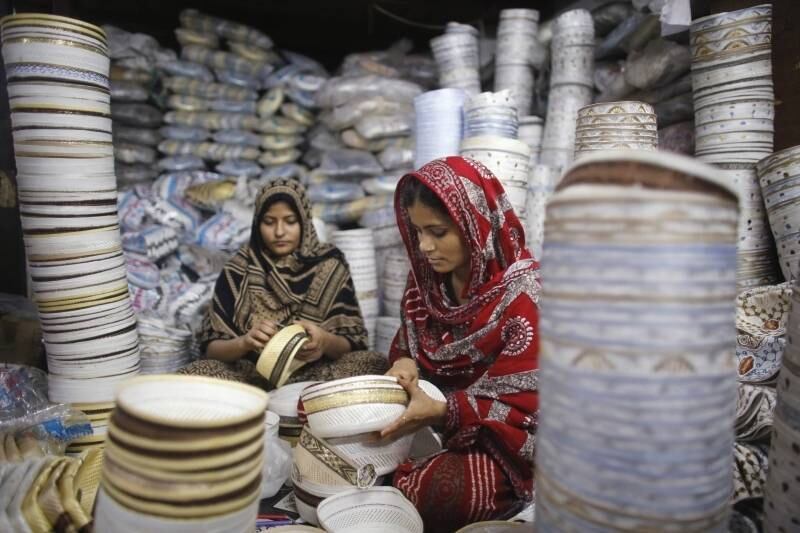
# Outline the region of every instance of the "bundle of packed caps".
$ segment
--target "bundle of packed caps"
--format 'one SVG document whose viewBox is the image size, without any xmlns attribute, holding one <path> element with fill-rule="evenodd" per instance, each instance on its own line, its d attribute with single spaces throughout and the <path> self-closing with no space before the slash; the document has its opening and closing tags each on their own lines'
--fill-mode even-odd
<svg viewBox="0 0 800 533">
<path fill-rule="evenodd" d="M 379 315 L 396 314 L 394 310 L 380 309 L 381 294 L 385 279 L 384 266 L 388 253 L 403 246 L 396 225 L 393 204 L 393 194 L 399 178 L 414 167 L 414 98 L 433 83 L 435 70 L 431 60 L 419 56 L 402 54 L 402 42 L 392 48 L 393 52 L 377 52 L 347 56 L 342 65 L 342 75 L 330 79 L 317 94 L 317 102 L 321 109 L 320 123 L 311 134 L 310 145 L 319 154 L 319 165 L 310 175 L 309 195 L 316 215 L 328 224 L 348 226 L 358 223 L 362 229 L 333 233 L 333 242 L 340 245 L 351 266 L 359 301 L 373 343 Z"/>
<path fill-rule="evenodd" d="M 116 175 L 120 186 L 126 186 L 151 182 L 160 174 L 157 165 L 157 147 L 162 138 L 159 129 L 162 125 L 163 115 L 160 105 L 158 65 L 175 61 L 176 55 L 174 51 L 161 47 L 153 37 L 142 33 L 131 33 L 107 24 L 104 28 L 108 36 L 111 62 L 110 78 L 111 104 Z"/>
</svg>

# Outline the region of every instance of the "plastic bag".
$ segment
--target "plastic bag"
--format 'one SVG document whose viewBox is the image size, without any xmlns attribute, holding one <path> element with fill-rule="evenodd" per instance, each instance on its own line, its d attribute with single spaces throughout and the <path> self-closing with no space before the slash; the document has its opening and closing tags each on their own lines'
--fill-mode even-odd
<svg viewBox="0 0 800 533">
<path fill-rule="evenodd" d="M 151 164 L 155 163 L 157 156 L 156 150 L 148 146 L 141 145 L 122 142 L 114 143 L 114 156 L 116 160 L 124 163 L 133 164 L 137 163 L 144 164 Z"/>
<path fill-rule="evenodd" d="M 182 244 L 177 251 L 177 256 L 185 268 L 187 268 L 194 273 L 196 277 L 204 279 L 217 277 L 231 256 L 227 253 L 212 249 L 208 247 L 192 244 Z"/>
<path fill-rule="evenodd" d="M 630 95 L 631 99 L 648 103 L 655 104 L 669 99 L 684 93 L 692 91 L 692 85 L 691 74 L 688 73 L 672 83 L 646 91 L 639 91 L 635 92 Z"/>
<path fill-rule="evenodd" d="M 164 115 L 164 121 L 169 124 L 188 126 L 200 127 L 212 130 L 225 129 L 244 129 L 251 130 L 260 125 L 257 117 L 251 114 L 216 112 L 170 111 Z"/>
<path fill-rule="evenodd" d="M 115 162 L 115 174 L 120 185 L 124 186 L 151 181 L 157 177 L 159 172 L 155 166 L 150 164 L 128 164 Z"/>
<path fill-rule="evenodd" d="M 296 179 L 304 183 L 307 179 L 308 171 L 307 167 L 294 163 L 288 163 L 290 164 L 278 165 L 269 167 L 264 170 L 259 177 L 259 181 L 266 182 L 278 179 Z"/>
<path fill-rule="evenodd" d="M 158 167 L 163 170 L 170 171 L 195 170 L 201 170 L 205 169 L 205 164 L 201 158 L 196 156 L 174 156 L 163 158 L 158 162 Z"/>
<path fill-rule="evenodd" d="M 256 114 L 256 101 L 243 101 L 219 99 L 215 99 L 207 101 L 208 109 L 214 111 L 230 113 L 239 113 Z"/>
<path fill-rule="evenodd" d="M 361 119 L 371 114 L 381 115 L 402 114 L 409 114 L 413 113 L 413 107 L 409 102 L 403 101 L 393 101 L 381 96 L 371 98 L 362 100 L 356 100 L 334 108 L 326 123 L 331 129 L 343 129 L 354 126 Z"/>
<path fill-rule="evenodd" d="M 657 117 L 659 128 L 663 128 L 679 122 L 693 120 L 694 116 L 694 103 L 691 91 L 660 103 L 656 104 L 654 107 Z"/>
<path fill-rule="evenodd" d="M 224 179 L 223 175 L 213 172 L 194 170 L 192 171 L 180 171 L 165 173 L 159 176 L 156 181 L 152 184 L 152 190 L 154 195 L 162 199 L 177 198 L 183 198 L 185 192 L 188 187 L 202 183 Z"/>
<path fill-rule="evenodd" d="M 401 170 L 399 170 L 392 174 L 388 175 L 378 176 L 362 181 L 362 186 L 367 193 L 371 195 L 393 194 L 401 177 L 407 173 L 414 172 L 412 168 Z"/>
<path fill-rule="evenodd" d="M 135 312 L 138 313 L 149 310 L 155 309 L 159 304 L 163 295 L 160 287 L 152 289 L 146 289 L 133 285 L 129 285 L 129 289 L 131 300 L 131 305 Z"/>
<path fill-rule="evenodd" d="M 131 232 L 122 234 L 122 245 L 124 250 L 131 252 L 145 255 L 152 260 L 156 261 L 172 253 L 177 249 L 179 244 L 177 232 L 173 228 L 155 225 L 136 232 Z"/>
<path fill-rule="evenodd" d="M 158 287 L 160 280 L 160 275 L 158 266 L 145 255 L 130 252 L 126 252 L 125 255 L 128 282 L 133 285 L 146 289 L 152 289 Z"/>
<path fill-rule="evenodd" d="M 214 76 L 206 66 L 195 62 L 175 59 L 177 60 L 164 62 L 158 65 L 161 70 L 172 76 L 182 76 L 209 82 L 214 81 Z"/>
<path fill-rule="evenodd" d="M 629 2 L 616 2 L 604 6 L 592 11 L 592 17 L 594 21 L 595 29 L 595 35 L 598 37 L 604 37 L 621 23 L 633 14 L 634 10 Z"/>
<path fill-rule="evenodd" d="M 261 146 L 262 138 L 258 135 L 247 130 L 226 129 L 215 132 L 212 137 L 213 140 L 218 143 L 238 145 L 243 145 L 257 147 Z"/>
<path fill-rule="evenodd" d="M 335 177 L 343 177 L 372 176 L 381 174 L 383 170 L 374 155 L 369 152 L 357 150 L 340 149 L 326 152 L 323 154 L 320 168 L 321 172 L 328 176 Z"/>
<path fill-rule="evenodd" d="M 265 433 L 264 448 L 264 460 L 262 468 L 262 472 L 261 499 L 273 497 L 277 493 L 290 476 L 293 463 L 293 457 L 291 445 L 287 442 L 279 438 L 276 424 L 274 432 L 269 427 Z"/>
<path fill-rule="evenodd" d="M 393 79 L 372 75 L 366 76 L 344 77 L 331 78 L 316 94 L 316 101 L 319 106 L 325 108 L 331 108 L 357 100 L 363 100 L 380 96 L 393 101 L 412 103 L 415 97 L 423 92 L 422 87 L 414 83 L 398 79 Z"/>
<path fill-rule="evenodd" d="M 47 394 L 47 376 L 42 370 L 22 365 L 0 364 L 0 432 L 5 450 L 11 449 L 19 452 L 19 457 L 9 457 L 5 452 L 6 460 L 21 460 L 28 456 L 33 456 L 44 453 L 58 454 L 63 453 L 63 445 L 71 440 L 92 434 L 92 427 L 87 417 L 81 412 L 67 405 L 50 403 Z"/>
<path fill-rule="evenodd" d="M 352 148 L 358 150 L 364 150 L 372 152 L 379 152 L 384 149 L 389 145 L 389 139 L 381 139 L 369 140 L 364 137 L 354 129 L 349 129 L 342 131 L 341 136 L 342 141 L 348 148 Z"/>
<path fill-rule="evenodd" d="M 414 163 L 414 149 L 413 140 L 410 138 L 404 142 L 393 143 L 378 154 L 378 159 L 382 167 L 386 170 L 402 169 L 412 167 Z"/>
<path fill-rule="evenodd" d="M 220 98 L 242 100 L 256 100 L 258 96 L 254 90 L 223 83 L 210 83 L 190 78 L 178 76 L 164 78 L 164 86 L 175 93 L 206 98 Z"/>
<path fill-rule="evenodd" d="M 211 217 L 200 226 L 196 230 L 193 242 L 205 248 L 216 250 L 234 251 L 244 244 L 249 239 L 251 228 L 249 224 L 244 223 L 236 216 L 226 211 L 223 211 Z M 252 218 L 252 213 L 248 211 Z"/>
<path fill-rule="evenodd" d="M 595 48 L 595 59 L 601 59 L 621 55 L 624 51 L 623 45 L 627 42 L 640 26 L 647 19 L 648 15 L 636 12 L 629 17 L 618 24 Z"/>
<path fill-rule="evenodd" d="M 216 165 L 215 170 L 220 173 L 231 176 L 244 176 L 250 178 L 258 176 L 262 170 L 261 166 L 252 161 L 244 160 L 237 160 L 226 160 Z"/>
<path fill-rule="evenodd" d="M 372 140 L 381 138 L 402 136 L 410 134 L 414 125 L 414 113 L 409 114 L 383 115 L 369 115 L 362 118 L 355 126 L 356 131 L 367 139 Z"/>
<path fill-rule="evenodd" d="M 150 146 L 156 146 L 162 138 L 160 130 L 151 128 L 139 128 L 124 126 L 117 126 L 113 128 L 113 138 L 114 142 L 124 142 Z"/>
<path fill-rule="evenodd" d="M 151 219 L 164 226 L 172 228 L 181 233 L 193 232 L 203 218 L 201 214 L 192 206 L 182 199 L 174 197 L 166 200 L 159 198 L 152 199 L 145 207 L 147 214 Z"/>
<path fill-rule="evenodd" d="M 146 216 L 145 203 L 134 191 L 130 190 L 119 194 L 117 204 L 120 223 L 123 233 L 127 231 L 136 231 L 143 228 Z"/>
<path fill-rule="evenodd" d="M 147 88 L 143 85 L 135 81 L 115 80 L 110 81 L 110 95 L 112 100 L 122 102 L 146 102 L 149 96 Z"/>
<path fill-rule="evenodd" d="M 178 42 L 181 46 L 194 45 L 205 46 L 209 48 L 219 48 L 219 39 L 217 35 L 212 33 L 196 31 L 185 28 L 177 28 L 174 33 Z"/>
<path fill-rule="evenodd" d="M 210 131 L 204 128 L 185 126 L 162 126 L 159 131 L 164 138 L 185 141 L 194 141 L 198 142 L 206 140 L 211 135 Z"/>
<path fill-rule="evenodd" d="M 342 148 L 346 148 L 338 136 L 334 135 L 328 128 L 321 124 L 319 124 L 310 131 L 308 137 L 310 146 L 319 150 L 334 150 Z"/>
<path fill-rule="evenodd" d="M 316 203 L 335 203 L 352 201 L 364 197 L 364 190 L 358 183 L 330 181 L 324 184 L 319 184 L 311 185 L 308 189 L 308 197 L 311 202 Z"/>
<path fill-rule="evenodd" d="M 625 74 L 626 81 L 631 85 L 640 89 L 645 90 L 665 85 L 675 80 L 688 71 L 691 65 L 691 53 L 689 47 L 662 39 L 652 40 L 641 52 L 632 52 L 629 56 L 626 63 Z"/>
<path fill-rule="evenodd" d="M 224 83 L 253 90 L 258 90 L 261 86 L 261 81 L 260 77 L 243 73 L 239 73 L 222 68 L 215 68 L 214 71 L 218 80 L 222 83 Z M 264 65 L 264 72 L 271 72 L 273 67 Z"/>
<path fill-rule="evenodd" d="M 141 127 L 153 128 L 161 126 L 162 120 L 162 114 L 156 107 L 147 104 L 125 103 L 112 103 L 111 108 L 112 120 L 117 121 L 122 124 Z"/>
</svg>

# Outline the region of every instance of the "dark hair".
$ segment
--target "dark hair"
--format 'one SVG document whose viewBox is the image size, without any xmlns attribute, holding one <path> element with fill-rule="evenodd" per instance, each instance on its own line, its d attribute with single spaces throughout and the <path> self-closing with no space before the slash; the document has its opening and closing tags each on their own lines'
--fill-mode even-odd
<svg viewBox="0 0 800 533">
<path fill-rule="evenodd" d="M 415 178 L 408 180 L 401 197 L 401 203 L 404 208 L 408 209 L 417 201 L 430 208 L 436 210 L 450 218 L 450 214 L 447 208 L 442 201 L 436 194 L 436 193 L 419 180 Z"/>
</svg>

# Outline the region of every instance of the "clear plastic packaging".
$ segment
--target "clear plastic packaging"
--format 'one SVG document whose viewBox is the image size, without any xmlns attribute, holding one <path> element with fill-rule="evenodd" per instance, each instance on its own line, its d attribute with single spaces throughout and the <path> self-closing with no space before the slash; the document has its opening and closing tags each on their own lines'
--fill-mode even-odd
<svg viewBox="0 0 800 533">
<path fill-rule="evenodd" d="M 410 134 L 414 125 L 414 113 L 405 113 L 407 114 L 383 115 L 368 115 L 359 120 L 355 127 L 356 131 L 365 138 L 371 140 L 381 138 L 403 136 Z"/>
<path fill-rule="evenodd" d="M 140 127 L 153 128 L 161 126 L 163 115 L 159 109 L 149 104 L 131 103 L 111 103 L 111 109 L 112 119 L 123 124 Z"/>
<path fill-rule="evenodd" d="M 150 128 L 140 128 L 125 126 L 117 126 L 113 128 L 113 134 L 114 142 L 124 142 L 150 146 L 155 146 L 162 140 L 162 135 L 158 129 Z"/>
<path fill-rule="evenodd" d="M 135 144 L 124 142 L 114 142 L 114 156 L 117 161 L 129 164 L 151 164 L 155 163 L 157 156 L 156 150 L 151 147 L 139 144 Z"/>
<path fill-rule="evenodd" d="M 135 81 L 119 80 L 112 80 L 110 83 L 110 94 L 112 100 L 122 102 L 147 102 L 149 95 L 147 88 L 142 84 Z"/>
<path fill-rule="evenodd" d="M 663 39 L 657 39 L 648 43 L 646 47 L 640 52 L 632 52 L 627 59 L 625 71 L 626 81 L 631 85 L 642 90 L 646 90 L 665 85 L 675 80 L 688 71 L 691 65 L 691 52 L 688 46 L 682 45 Z"/>
<path fill-rule="evenodd" d="M 317 93 L 316 101 L 319 106 L 325 108 L 331 108 L 357 100 L 363 100 L 374 97 L 381 96 L 389 100 L 411 103 L 415 97 L 423 92 L 423 88 L 414 83 L 398 79 L 385 78 L 380 76 L 369 75 L 361 76 L 331 78 Z"/>
<path fill-rule="evenodd" d="M 343 177 L 374 176 L 382 173 L 383 169 L 373 154 L 369 152 L 357 150 L 340 149 L 325 152 L 322 157 L 320 171 L 324 174 L 331 177 Z"/>
</svg>

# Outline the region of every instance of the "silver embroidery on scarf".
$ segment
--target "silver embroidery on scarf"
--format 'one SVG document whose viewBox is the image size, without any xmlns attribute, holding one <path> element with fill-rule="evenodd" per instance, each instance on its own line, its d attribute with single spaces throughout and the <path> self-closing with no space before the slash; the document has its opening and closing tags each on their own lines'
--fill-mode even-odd
<svg viewBox="0 0 800 533">
<path fill-rule="evenodd" d="M 468 395 L 480 396 L 497 400 L 503 395 L 524 392 L 532 392 L 538 390 L 538 369 L 512 374 L 490 377 L 486 372 L 477 380 L 466 389 Z"/>
<path fill-rule="evenodd" d="M 520 456 L 527 460 L 532 461 L 534 460 L 535 449 L 536 439 L 536 435 L 532 433 L 528 434 L 525 442 L 520 450 Z"/>
<path fill-rule="evenodd" d="M 497 401 L 493 401 L 490 408 L 487 418 L 498 421 L 505 422 L 511 410 L 510 406 L 504 403 Z"/>
</svg>

